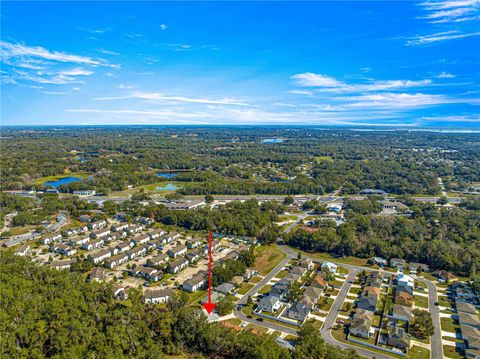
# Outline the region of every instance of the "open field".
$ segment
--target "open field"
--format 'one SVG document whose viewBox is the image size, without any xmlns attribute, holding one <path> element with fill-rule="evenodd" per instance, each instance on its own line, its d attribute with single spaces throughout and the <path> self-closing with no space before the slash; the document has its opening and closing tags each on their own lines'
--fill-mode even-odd
<svg viewBox="0 0 480 359">
<path fill-rule="evenodd" d="M 262 275 L 266 275 L 271 271 L 285 258 L 286 254 L 284 253 L 274 245 L 267 246 L 260 246 L 255 249 L 256 259 L 254 264 L 251 268 L 258 271 Z"/>
</svg>

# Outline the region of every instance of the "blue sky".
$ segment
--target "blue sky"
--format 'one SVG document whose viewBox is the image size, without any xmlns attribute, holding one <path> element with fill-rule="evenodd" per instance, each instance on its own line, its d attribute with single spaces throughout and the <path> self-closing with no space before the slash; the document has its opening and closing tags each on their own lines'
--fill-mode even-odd
<svg viewBox="0 0 480 359">
<path fill-rule="evenodd" d="M 3 2 L 1 14 L 1 106 L 1 123 L 5 125 L 75 124 L 285 124 L 474 127 L 480 125 L 480 0 L 443 0 L 439 1 L 359 2 L 118 2 L 32 2 Z"/>
</svg>

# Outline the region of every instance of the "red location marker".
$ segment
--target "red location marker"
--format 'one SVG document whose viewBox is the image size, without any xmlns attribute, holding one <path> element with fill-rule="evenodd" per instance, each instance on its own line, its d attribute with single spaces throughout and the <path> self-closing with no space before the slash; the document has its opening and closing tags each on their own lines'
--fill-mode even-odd
<svg viewBox="0 0 480 359">
<path fill-rule="evenodd" d="M 209 235 L 209 251 L 208 272 L 208 299 L 207 303 L 204 303 L 203 305 L 208 314 L 211 314 L 216 305 L 216 303 L 212 303 L 211 300 L 211 293 L 212 285 L 211 281 L 212 269 L 212 232 L 210 232 Z"/>
</svg>

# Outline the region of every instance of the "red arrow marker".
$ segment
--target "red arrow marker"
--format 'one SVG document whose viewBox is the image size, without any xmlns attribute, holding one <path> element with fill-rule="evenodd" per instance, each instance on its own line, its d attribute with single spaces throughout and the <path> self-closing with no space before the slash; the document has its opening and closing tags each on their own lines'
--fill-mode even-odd
<svg viewBox="0 0 480 359">
<path fill-rule="evenodd" d="M 208 273 L 208 302 L 203 304 L 204 307 L 208 314 L 212 312 L 216 305 L 216 303 L 212 303 L 211 300 L 211 291 L 212 285 L 211 281 L 212 271 L 212 232 L 210 232 L 209 235 L 209 252 Z"/>
</svg>

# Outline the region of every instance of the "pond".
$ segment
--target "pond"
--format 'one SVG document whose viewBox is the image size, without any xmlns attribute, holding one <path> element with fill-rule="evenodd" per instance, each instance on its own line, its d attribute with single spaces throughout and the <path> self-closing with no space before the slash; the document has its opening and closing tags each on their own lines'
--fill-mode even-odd
<svg viewBox="0 0 480 359">
<path fill-rule="evenodd" d="M 163 187 L 156 187 L 156 190 L 159 191 L 173 191 L 178 189 L 179 187 L 176 186 L 170 183 L 165 186 Z"/>
<path fill-rule="evenodd" d="M 262 139 L 261 143 L 264 144 L 271 144 L 282 143 L 284 140 L 280 138 L 269 138 L 265 139 Z"/>
<path fill-rule="evenodd" d="M 173 178 L 177 176 L 177 173 L 163 172 L 159 172 L 155 174 L 159 177 L 164 177 L 169 179 Z"/>
<path fill-rule="evenodd" d="M 43 186 L 47 187 L 51 187 L 56 188 L 62 185 L 74 182 L 81 181 L 81 178 L 75 177 L 62 177 L 64 178 L 60 178 L 54 181 L 48 181 L 43 183 Z"/>
</svg>

